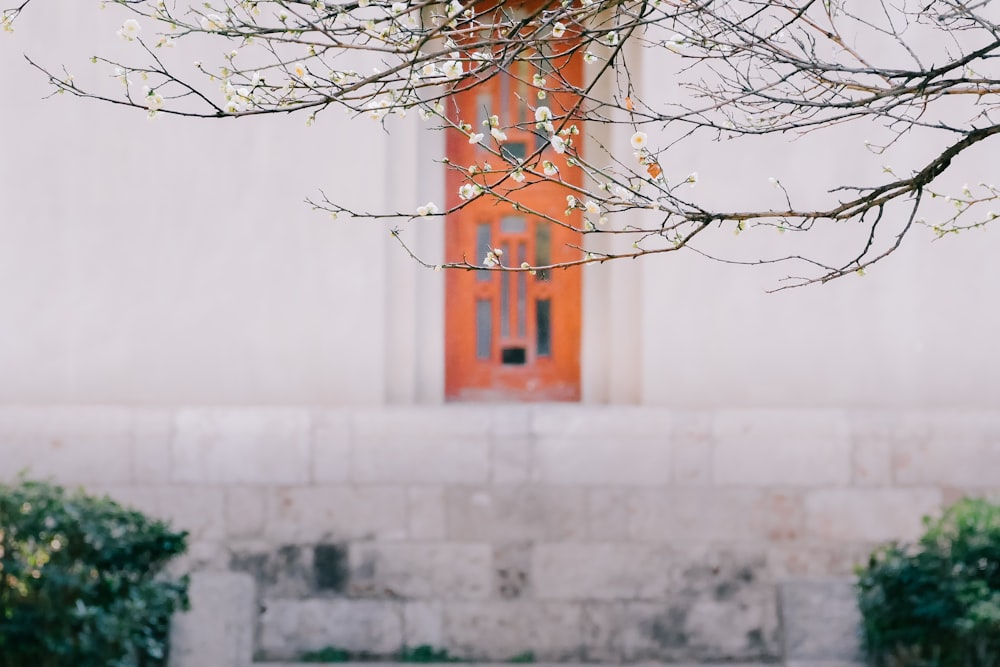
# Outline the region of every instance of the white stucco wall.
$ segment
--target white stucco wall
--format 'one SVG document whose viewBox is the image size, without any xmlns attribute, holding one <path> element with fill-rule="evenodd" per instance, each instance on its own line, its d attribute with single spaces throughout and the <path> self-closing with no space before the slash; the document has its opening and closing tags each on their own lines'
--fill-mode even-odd
<svg viewBox="0 0 1000 667">
<path fill-rule="evenodd" d="M 302 202 L 322 188 L 355 204 L 376 206 L 387 197 L 386 150 L 380 129 L 374 124 L 342 122 L 338 112 L 308 129 L 301 118 L 188 121 L 162 116 L 150 122 L 143 114 L 64 96 L 42 101 L 48 90 L 43 76 L 19 58 L 24 51 L 52 66 L 70 61 L 84 74 L 110 74 L 110 67 L 85 62 L 91 48 L 116 45 L 108 29 L 110 14 L 89 6 L 58 7 L 41 5 L 26 14 L 16 34 L 0 42 L 0 124 L 2 128 L 0 248 L 0 401 L 42 403 L 298 403 L 378 403 L 384 399 L 388 235 L 380 224 L 330 219 Z"/>
<path fill-rule="evenodd" d="M 642 263 L 642 403 L 705 408 L 720 405 L 805 407 L 994 407 L 1000 402 L 1000 358 L 991 349 L 1000 332 L 1000 311 L 995 306 L 994 286 L 1000 283 L 1000 226 L 934 241 L 931 230 L 916 226 L 895 254 L 869 269 L 864 277 L 848 276 L 827 284 L 769 294 L 789 275 L 819 275 L 815 269 L 793 264 L 751 268 L 715 263 L 689 252 Z M 880 127 L 859 123 L 830 128 L 811 135 L 755 137 L 747 141 L 687 141 L 671 149 L 665 156 L 666 174 L 676 180 L 695 170 L 700 178 L 696 189 L 685 194 L 727 210 L 781 208 L 785 199 L 766 179 L 773 176 L 785 184 L 796 205 L 826 205 L 848 199 L 850 193 L 828 193 L 839 185 L 879 185 L 891 177 L 881 172 L 885 164 L 902 176 L 922 167 L 956 136 L 914 132 L 882 156 L 867 150 L 864 141 L 885 145 L 892 135 Z M 729 229 L 704 235 L 697 248 L 725 258 L 751 260 L 797 254 L 833 264 L 851 259 L 863 247 L 868 227 L 821 222 L 807 235 L 753 228 L 737 236 Z M 980 145 L 958 157 L 933 187 L 943 194 L 960 195 L 963 184 L 996 183 L 999 170 L 991 148 Z M 665 105 L 682 95 L 662 69 L 646 69 L 640 88 Z M 887 207 L 881 247 L 909 212 L 908 206 Z M 932 204 L 950 214 L 950 206 L 939 199 Z M 955 118 L 964 118 L 969 109 L 955 109 Z M 655 129 L 649 129 L 651 143 L 660 138 Z M 984 207 L 973 220 L 987 216 Z"/>
<path fill-rule="evenodd" d="M 419 132 L 416 118 L 395 119 L 391 138 L 365 118 L 350 122 L 335 110 L 310 129 L 297 116 L 216 122 L 158 118 L 68 97 L 41 100 L 48 91 L 43 77 L 20 59 L 26 51 L 49 65 L 67 62 L 88 74 L 90 52 L 114 48 L 115 17 L 84 4 L 57 8 L 33 5 L 14 33 L 0 43 L 0 403 L 237 404 L 362 404 L 440 402 L 443 355 L 443 276 L 417 268 L 395 245 L 381 222 L 330 220 L 301 202 L 320 188 L 359 204 L 397 203 L 404 209 L 430 199 L 441 201 L 440 135 Z M 1000 278 L 1000 230 L 930 244 L 920 231 L 866 277 L 768 296 L 782 272 L 723 266 L 686 254 L 586 269 L 583 360 L 585 401 L 690 407 L 796 406 L 995 406 L 1000 399 L 1000 357 L 992 352 L 1000 327 L 991 288 Z M 824 183 L 839 174 L 878 174 L 881 162 L 863 152 L 858 135 L 814 143 L 778 140 L 741 152 L 729 144 L 689 145 L 670 154 L 679 174 L 700 171 L 699 193 L 732 201 L 765 201 L 766 175 Z M 407 236 L 426 257 L 442 245 L 440 224 L 413 224 Z M 954 184 L 995 179 L 988 152 L 981 150 L 978 163 L 958 164 Z M 645 72 L 645 90 L 672 94 L 659 70 Z M 740 236 L 739 244 L 758 244 L 765 231 Z"/>
</svg>

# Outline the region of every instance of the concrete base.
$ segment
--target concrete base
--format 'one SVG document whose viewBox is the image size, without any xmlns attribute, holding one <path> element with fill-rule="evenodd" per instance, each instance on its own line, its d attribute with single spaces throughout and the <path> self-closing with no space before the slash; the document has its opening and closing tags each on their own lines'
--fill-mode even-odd
<svg viewBox="0 0 1000 667">
<path fill-rule="evenodd" d="M 171 633 L 171 651 L 169 667 L 248 667 L 252 661 L 256 609 L 253 579 L 247 575 L 230 573 L 199 573 L 191 576 L 190 593 L 191 611 L 175 616 Z"/>
</svg>

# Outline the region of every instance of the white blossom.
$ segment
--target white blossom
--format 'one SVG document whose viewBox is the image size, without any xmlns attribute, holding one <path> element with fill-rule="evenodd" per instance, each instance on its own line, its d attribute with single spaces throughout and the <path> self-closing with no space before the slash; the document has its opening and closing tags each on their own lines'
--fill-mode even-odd
<svg viewBox="0 0 1000 667">
<path fill-rule="evenodd" d="M 558 168 L 550 161 L 546 160 L 542 162 L 543 173 L 548 177 L 554 176 L 559 172 Z"/>
<path fill-rule="evenodd" d="M 663 43 L 666 48 L 676 53 L 679 53 L 686 42 L 686 36 L 679 34 L 675 34 Z"/>
<path fill-rule="evenodd" d="M 563 154 L 566 149 L 566 141 L 561 137 L 557 135 L 553 135 L 550 139 L 551 144 L 556 153 Z"/>
<path fill-rule="evenodd" d="M 648 135 L 641 131 L 636 131 L 630 139 L 630 144 L 634 149 L 639 150 L 646 148 L 648 141 Z"/>
<path fill-rule="evenodd" d="M 614 184 L 611 189 L 612 194 L 618 198 L 627 201 L 631 201 L 634 195 L 632 191 L 627 189 L 619 184 Z"/>
<path fill-rule="evenodd" d="M 482 191 L 478 185 L 471 183 L 464 183 L 459 189 L 459 197 L 464 200 L 469 200 L 479 195 Z"/>
<path fill-rule="evenodd" d="M 464 62 L 454 59 L 444 63 L 442 70 L 446 78 L 451 79 L 456 79 L 461 77 L 464 72 Z M 457 58 L 457 53 L 452 56 Z"/>
<path fill-rule="evenodd" d="M 554 23 L 551 33 L 551 37 L 558 39 L 563 37 L 565 33 L 566 29 L 566 25 L 563 23 L 558 21 Z"/>
<path fill-rule="evenodd" d="M 597 214 L 600 212 L 600 208 L 593 200 L 588 200 L 584 205 L 586 212 L 590 214 Z"/>
<path fill-rule="evenodd" d="M 492 127 L 490 131 L 492 137 L 497 141 L 502 142 L 507 140 L 507 135 L 501 130 L 497 127 Z"/>
<path fill-rule="evenodd" d="M 473 133 L 469 135 L 468 144 L 479 144 L 484 137 L 484 133 Z"/>
<path fill-rule="evenodd" d="M 388 113 L 390 105 L 389 101 L 382 97 L 381 99 L 373 100 L 366 105 L 367 113 L 368 117 L 374 120 L 382 120 Z"/>
<path fill-rule="evenodd" d="M 535 110 L 534 114 L 536 122 L 541 123 L 551 121 L 552 115 L 551 110 L 546 106 L 538 106 Z"/>
<path fill-rule="evenodd" d="M 151 89 L 148 86 L 144 88 L 144 99 L 147 109 L 152 112 L 158 111 L 163 108 L 164 103 L 164 99 L 161 94 Z"/>
<path fill-rule="evenodd" d="M 142 28 L 136 19 L 130 19 L 125 20 L 122 26 L 117 32 L 118 36 L 125 41 L 134 41 L 139 35 Z"/>
<path fill-rule="evenodd" d="M 495 267 L 500 266 L 500 256 L 502 256 L 502 251 L 499 249 L 490 249 L 486 254 L 483 261 L 484 266 L 489 267 Z"/>
<path fill-rule="evenodd" d="M 417 207 L 417 214 L 422 217 L 425 217 L 431 215 L 436 215 L 438 212 L 438 208 L 434 202 L 428 202 L 427 204 Z"/>
<path fill-rule="evenodd" d="M 212 32 L 224 30 L 225 22 L 223 18 L 216 14 L 209 14 L 200 18 L 200 24 L 203 30 Z"/>
</svg>

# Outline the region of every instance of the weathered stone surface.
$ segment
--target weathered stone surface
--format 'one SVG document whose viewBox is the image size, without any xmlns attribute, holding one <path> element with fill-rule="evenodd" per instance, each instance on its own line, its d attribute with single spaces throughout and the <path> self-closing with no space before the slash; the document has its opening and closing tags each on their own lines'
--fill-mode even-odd
<svg viewBox="0 0 1000 667">
<path fill-rule="evenodd" d="M 264 529 L 266 518 L 266 495 L 264 490 L 258 487 L 242 486 L 227 486 L 225 490 L 225 511 L 226 533 L 229 537 L 240 538 L 248 538 L 259 537 Z"/>
<path fill-rule="evenodd" d="M 672 554 L 666 547 L 655 545 L 593 543 L 545 543 L 534 545 L 532 568 L 535 596 L 540 599 L 569 600 L 625 600 L 666 598 L 674 586 L 674 572 Z"/>
<path fill-rule="evenodd" d="M 489 596 L 492 590 L 492 548 L 487 544 L 440 543 L 387 543 L 355 543 L 350 546 L 350 575 L 349 593 L 358 596 L 449 600 L 454 599 L 480 599 Z"/>
<path fill-rule="evenodd" d="M 493 596 L 503 599 L 512 599 L 530 597 L 532 593 L 532 576 L 531 572 L 533 544 L 525 542 L 517 542 L 493 545 Z"/>
<path fill-rule="evenodd" d="M 537 405 L 527 404 L 508 404 L 495 406 L 490 409 L 490 432 L 494 439 L 512 438 L 517 439 L 529 437 L 533 431 L 534 413 L 539 409 L 546 409 L 550 406 L 541 407 Z"/>
<path fill-rule="evenodd" d="M 980 433 L 967 433 L 956 427 L 954 433 L 934 429 L 918 437 L 895 437 L 892 447 L 892 459 L 893 479 L 897 485 L 947 485 L 959 487 L 974 487 L 995 486 L 1000 478 L 1000 436 L 989 438 Z"/>
<path fill-rule="evenodd" d="M 671 432 L 674 414 L 669 411 L 622 405 L 610 406 L 591 405 L 581 410 L 579 406 L 564 404 L 551 404 L 537 407 L 532 412 L 531 431 L 538 436 L 556 436 L 571 439 L 609 436 L 613 438 L 667 440 Z"/>
<path fill-rule="evenodd" d="M 693 487 L 663 490 L 635 490 L 631 493 L 628 515 L 629 534 L 633 539 L 652 542 L 735 540 L 754 541 L 795 539 L 803 533 L 803 512 L 801 494 L 797 492 L 782 492 L 745 488 Z"/>
<path fill-rule="evenodd" d="M 309 543 L 363 539 L 403 539 L 408 531 L 407 508 L 407 493 L 405 487 L 371 485 L 361 486 L 324 486 L 281 488 L 271 490 L 268 495 L 265 534 L 267 539 L 280 543 Z"/>
<path fill-rule="evenodd" d="M 556 485 L 613 485 L 662 486 L 670 483 L 672 458 L 668 433 L 656 438 L 614 434 L 598 436 L 589 433 L 578 435 L 540 435 L 535 444 L 532 470 L 533 482 Z"/>
<path fill-rule="evenodd" d="M 133 481 L 141 485 L 170 483 L 172 466 L 170 458 L 173 433 L 173 412 L 165 409 L 134 409 L 129 412 L 132 447 Z"/>
<path fill-rule="evenodd" d="M 192 541 L 219 541 L 225 537 L 225 492 L 219 487 L 151 486 L 112 486 L 108 487 L 91 487 L 94 492 L 106 493 L 116 501 L 139 510 L 151 516 L 168 521 L 173 528 L 189 531 Z"/>
<path fill-rule="evenodd" d="M 768 564 L 771 575 L 777 580 L 792 578 L 815 577 L 846 577 L 853 574 L 855 566 L 865 563 L 875 547 L 875 543 L 836 543 L 806 544 L 793 543 L 768 546 Z"/>
<path fill-rule="evenodd" d="M 314 410 L 311 415 L 311 480 L 319 484 L 346 483 L 351 479 L 353 434 L 350 412 L 343 410 Z"/>
<path fill-rule="evenodd" d="M 723 411 L 716 413 L 713 425 L 713 480 L 717 485 L 802 486 L 847 485 L 851 479 L 851 448 L 850 433 L 846 415 L 839 411 L 781 411 L 748 410 L 744 411 Z"/>
<path fill-rule="evenodd" d="M 446 524 L 445 491 L 443 487 L 431 486 L 419 486 L 408 488 L 408 538 L 419 540 L 440 540 L 446 537 Z"/>
<path fill-rule="evenodd" d="M 404 644 L 409 647 L 415 647 L 424 645 L 436 647 L 444 647 L 443 602 L 439 601 L 428 602 L 420 601 L 405 601 L 403 605 Z"/>
<path fill-rule="evenodd" d="M 321 593 L 344 593 L 347 589 L 350 575 L 349 552 L 346 544 L 327 544 L 314 545 L 313 550 L 313 571 L 316 590 Z"/>
<path fill-rule="evenodd" d="M 225 572 L 228 568 L 229 557 L 227 543 L 221 540 L 195 540 L 190 542 L 186 552 L 170 562 L 166 569 L 174 576 L 181 576 L 194 572 Z"/>
<path fill-rule="evenodd" d="M 874 411 L 854 411 L 849 414 L 852 437 L 852 483 L 857 486 L 889 486 L 892 482 L 891 456 L 893 419 L 882 412 Z"/>
<path fill-rule="evenodd" d="M 748 605 L 720 603 L 709 598 L 697 599 L 675 599 L 659 602 L 624 602 L 586 603 L 584 607 L 584 653 L 587 660 L 612 663 L 654 661 L 765 660 L 770 662 L 778 657 L 776 614 L 772 596 L 762 596 Z"/>
<path fill-rule="evenodd" d="M 382 408 L 358 408 L 351 411 L 352 426 L 355 436 L 361 440 L 408 440 L 419 434 L 432 434 L 447 439 L 469 440 L 489 436 L 495 411 L 490 406 L 467 404 L 436 406 L 429 405 L 413 406 L 395 406 L 390 409 Z"/>
<path fill-rule="evenodd" d="M 491 473 L 490 482 L 497 485 L 506 484 L 524 484 L 530 482 L 534 442 L 532 438 L 525 436 L 494 436 L 491 443 Z"/>
<path fill-rule="evenodd" d="M 921 518 L 938 510 L 941 504 L 941 493 L 939 489 L 925 488 L 895 488 L 891 489 L 832 489 L 812 491 L 806 495 L 805 506 L 808 535 L 817 540 L 833 542 L 873 542 L 894 539 L 911 540 L 916 538 L 922 530 Z"/>
<path fill-rule="evenodd" d="M 670 489 L 593 489 L 588 492 L 588 519 L 591 540 L 631 540 L 656 543 L 672 543 L 677 541 L 698 542 L 722 540 L 761 541 L 780 541 L 794 539 L 804 534 L 804 516 L 801 491 L 773 491 L 751 488 L 683 487 Z"/>
<path fill-rule="evenodd" d="M 617 542 L 628 541 L 631 537 L 632 514 L 634 510 L 633 498 L 635 491 L 631 489 L 614 487 L 615 488 L 591 488 L 587 490 L 587 504 L 588 534 L 590 539 Z"/>
<path fill-rule="evenodd" d="M 671 436 L 673 460 L 672 464 L 673 474 L 673 484 L 681 486 L 691 485 L 696 486 L 708 485 L 712 483 L 712 455 L 713 447 L 711 414 L 707 412 L 685 412 L 675 415 Z"/>
<path fill-rule="evenodd" d="M 469 659 L 503 661 L 530 651 L 540 660 L 571 660 L 579 657 L 582 642 L 580 606 L 575 604 L 516 601 L 491 601 L 487 602 L 454 602 L 444 604 L 444 643 L 452 654 Z"/>
<path fill-rule="evenodd" d="M 535 485 L 525 486 L 476 487 L 457 486 L 448 488 L 446 496 L 448 534 L 451 539 L 470 541 L 505 541 L 585 538 L 587 531 L 586 500 L 583 488 L 547 488 Z"/>
<path fill-rule="evenodd" d="M 399 650 L 403 644 L 403 606 L 398 602 L 370 600 L 324 599 L 296 600 L 265 599 L 263 612 L 259 620 L 258 650 L 265 658 L 280 659 L 293 659 L 305 652 L 330 647 L 337 647 L 353 652 L 364 652 L 377 655 L 389 655 Z"/>
<path fill-rule="evenodd" d="M 442 484 L 479 484 L 488 482 L 490 467 L 490 448 L 488 434 L 482 433 L 466 436 L 443 436 L 428 437 L 425 431 L 416 431 L 403 435 L 374 435 L 357 434 L 353 452 L 353 477 L 356 482 L 365 483 Z"/>
<path fill-rule="evenodd" d="M 891 444 L 888 439 L 855 436 L 853 443 L 852 466 L 852 476 L 853 484 L 859 486 L 889 486 L 892 482 L 891 457 Z"/>
<path fill-rule="evenodd" d="M 306 410 L 286 408 L 217 409 L 186 409 L 178 411 L 175 417 L 172 451 L 172 477 L 175 482 L 191 483 L 273 484 L 303 484 L 309 482 L 310 470 L 309 414 Z"/>
<path fill-rule="evenodd" d="M 780 610 L 784 639 L 784 654 L 787 661 L 861 661 L 860 642 L 860 615 L 857 608 L 855 588 L 851 579 L 789 580 L 779 585 Z"/>
<path fill-rule="evenodd" d="M 190 611 L 176 615 L 172 621 L 170 667 L 247 667 L 252 660 L 256 614 L 253 581 L 246 575 L 230 573 L 197 573 L 192 575 L 189 591 L 191 603 Z"/>
<path fill-rule="evenodd" d="M 62 484 L 129 484 L 133 478 L 132 426 L 129 413 L 125 408 L 0 407 L 0 480 L 9 480 L 25 470 L 31 478 L 51 478 Z"/>
<path fill-rule="evenodd" d="M 243 573 L 253 577 L 259 598 L 302 598 L 318 592 L 314 563 L 314 548 L 302 545 L 284 545 L 276 547 L 260 544 L 251 546 L 247 545 L 231 549 L 228 566 L 230 570 Z"/>
</svg>

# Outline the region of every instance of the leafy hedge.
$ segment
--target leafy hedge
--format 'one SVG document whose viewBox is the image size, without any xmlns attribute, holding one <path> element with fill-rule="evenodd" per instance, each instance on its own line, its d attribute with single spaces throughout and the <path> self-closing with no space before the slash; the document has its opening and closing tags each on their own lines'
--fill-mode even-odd
<svg viewBox="0 0 1000 667">
<path fill-rule="evenodd" d="M 0 667 L 149 667 L 167 663 L 170 618 L 175 611 L 187 608 L 187 580 L 166 578 L 163 571 L 166 563 L 186 550 L 187 533 L 171 531 L 165 523 L 150 519 L 111 500 L 68 491 L 48 483 L 22 480 L 12 485 L 0 485 Z"/>
<path fill-rule="evenodd" d="M 925 519 L 926 532 L 915 545 L 888 544 L 872 554 L 869 565 L 859 571 L 859 604 L 863 619 L 863 639 L 870 661 L 876 665 L 890 667 L 1000 667 L 1000 506 L 981 499 L 965 499 L 949 507 L 940 519 Z"/>
</svg>

